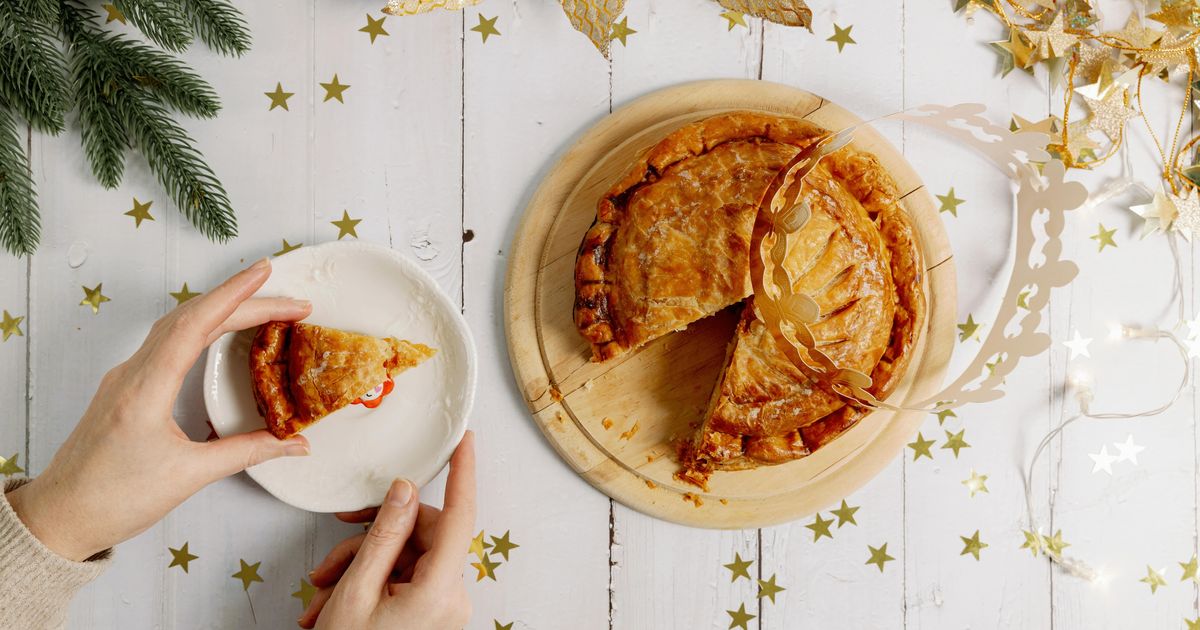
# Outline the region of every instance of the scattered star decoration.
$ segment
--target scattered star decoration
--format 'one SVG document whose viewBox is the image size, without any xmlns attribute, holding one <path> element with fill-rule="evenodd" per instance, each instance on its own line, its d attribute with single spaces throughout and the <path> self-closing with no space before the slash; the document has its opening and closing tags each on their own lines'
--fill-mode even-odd
<svg viewBox="0 0 1200 630">
<path fill-rule="evenodd" d="M 832 539 L 832 534 L 830 531 L 830 525 L 835 521 L 832 519 L 823 519 L 819 513 L 815 513 L 813 522 L 804 526 L 814 532 L 814 542 L 819 541 L 822 536 L 828 537 Z"/>
<path fill-rule="evenodd" d="M 128 24 L 125 16 L 113 3 L 106 3 L 100 6 L 106 11 L 106 18 L 105 23 L 107 24 L 116 21 L 122 24 Z"/>
<path fill-rule="evenodd" d="M 1092 240 L 1096 240 L 1098 243 L 1098 251 L 1102 252 L 1106 246 L 1118 247 L 1113 238 L 1113 237 L 1116 232 L 1115 228 L 1106 230 L 1101 222 L 1098 226 L 1098 233 L 1089 237 Z"/>
<path fill-rule="evenodd" d="M 284 91 L 281 85 L 281 82 L 277 82 L 277 85 L 274 91 L 264 93 L 270 100 L 270 105 L 268 111 L 273 110 L 278 107 L 286 111 L 290 111 L 286 101 L 294 95 L 294 93 Z"/>
<path fill-rule="evenodd" d="M 377 37 L 382 36 L 389 36 L 389 33 L 382 27 L 387 16 L 384 16 L 377 19 L 373 18 L 370 14 L 366 14 L 367 24 L 357 31 L 365 33 L 370 36 L 370 43 L 374 44 Z"/>
<path fill-rule="evenodd" d="M 894 558 L 887 554 L 887 547 L 888 543 L 885 542 L 878 548 L 868 545 L 870 557 L 865 564 L 875 564 L 881 573 L 884 571 L 886 562 L 895 560 Z"/>
<path fill-rule="evenodd" d="M 320 83 L 320 86 L 325 89 L 325 96 L 322 102 L 327 102 L 332 99 L 336 99 L 339 102 L 344 104 L 343 93 L 351 86 L 347 84 L 342 84 L 339 79 L 338 75 L 335 73 L 332 79 L 329 83 Z"/>
<path fill-rule="evenodd" d="M 950 212 L 953 216 L 957 217 L 957 210 L 958 206 L 965 202 L 965 199 L 957 198 L 953 187 L 944 195 L 936 195 L 940 203 L 939 212 Z"/>
<path fill-rule="evenodd" d="M 512 630 L 514 622 L 510 622 L 507 624 L 502 624 L 497 620 L 493 618 L 494 624 L 494 630 Z"/>
<path fill-rule="evenodd" d="M 743 13 L 734 11 L 725 11 L 719 15 L 728 22 L 728 31 L 732 31 L 735 26 L 740 26 L 749 28 L 747 23 L 745 21 L 745 17 Z"/>
<path fill-rule="evenodd" d="M 272 255 L 276 257 L 280 256 L 297 249 L 304 245 L 301 243 L 293 245 L 289 243 L 286 239 L 282 239 L 282 245 L 280 250 L 273 253 Z"/>
<path fill-rule="evenodd" d="M 831 511 L 832 514 L 837 517 L 837 526 L 839 529 L 846 523 L 857 525 L 853 515 L 859 510 L 861 506 L 849 506 L 845 499 L 843 499 L 840 508 Z"/>
<path fill-rule="evenodd" d="M 636 34 L 638 32 L 628 26 L 628 16 L 624 16 L 621 21 L 613 23 L 612 32 L 610 36 L 610 41 L 619 41 L 623 46 L 627 46 L 626 38 L 630 35 Z"/>
<path fill-rule="evenodd" d="M 980 540 L 980 533 L 977 529 L 971 537 L 959 536 L 963 543 L 964 547 L 959 556 L 970 554 L 978 561 L 980 558 L 980 551 L 989 546 L 988 544 Z"/>
<path fill-rule="evenodd" d="M 1112 472 L 1111 464 L 1117 460 L 1117 457 L 1109 454 L 1107 445 L 1103 445 L 1099 453 L 1092 454 L 1090 453 L 1087 455 L 1093 460 L 1094 464 L 1092 472 L 1094 474 L 1102 470 L 1111 476 Z"/>
<path fill-rule="evenodd" d="M 1118 450 L 1117 462 L 1121 462 L 1128 461 L 1137 466 L 1137 455 L 1146 448 L 1134 443 L 1132 434 L 1128 434 L 1125 443 L 1113 443 Z"/>
<path fill-rule="evenodd" d="M 957 416 L 953 409 L 944 409 L 944 410 L 936 412 L 938 418 L 939 426 L 943 425 L 946 419 L 951 418 L 957 418 Z"/>
<path fill-rule="evenodd" d="M 952 449 L 957 460 L 960 450 L 964 448 L 968 448 L 971 446 L 964 440 L 965 429 L 961 429 L 958 433 L 953 434 L 949 431 L 945 431 L 947 440 L 941 447 L 943 449 Z"/>
<path fill-rule="evenodd" d="M 930 449 L 937 441 L 931 439 L 929 440 L 924 439 L 919 431 L 916 441 L 906 445 L 914 450 L 913 462 L 924 456 L 932 459 L 932 455 Z"/>
<path fill-rule="evenodd" d="M 353 219 L 348 215 L 348 211 L 344 210 L 343 217 L 339 220 L 329 222 L 339 229 L 338 240 L 340 240 L 345 236 L 351 236 L 358 238 L 356 231 L 356 227 L 363 219 Z"/>
<path fill-rule="evenodd" d="M 291 594 L 291 597 L 299 599 L 303 609 L 306 610 L 317 591 L 317 590 L 310 582 L 303 578 L 300 583 L 299 589 Z"/>
<path fill-rule="evenodd" d="M 729 629 L 740 628 L 743 630 L 748 630 L 748 622 L 754 619 L 755 615 L 746 612 L 744 602 L 737 610 L 726 610 L 731 618 Z"/>
<path fill-rule="evenodd" d="M 143 204 L 138 201 L 135 196 L 133 199 L 133 208 L 122 214 L 134 218 L 135 222 L 135 229 L 139 227 L 144 220 L 154 221 L 155 220 L 149 211 L 153 201 L 149 201 Z"/>
<path fill-rule="evenodd" d="M 1145 583 L 1149 586 L 1152 594 L 1156 593 L 1158 587 L 1167 585 L 1161 570 L 1157 571 L 1148 565 L 1147 566 L 1147 575 L 1137 581 Z"/>
<path fill-rule="evenodd" d="M 185 573 L 189 573 L 189 565 L 190 561 L 198 559 L 198 556 L 190 553 L 189 548 L 189 543 L 185 542 L 182 547 L 178 549 L 167 547 L 172 556 L 172 560 L 168 566 L 168 568 L 179 566 Z"/>
<path fill-rule="evenodd" d="M 761 599 L 765 597 L 769 598 L 772 603 L 775 603 L 775 595 L 787 589 L 776 584 L 776 575 L 772 574 L 768 580 L 758 579 L 759 590 L 757 597 Z"/>
<path fill-rule="evenodd" d="M 1200 583 L 1200 576 L 1197 575 L 1199 567 L 1197 557 L 1195 553 L 1188 562 L 1180 562 L 1178 563 L 1183 571 L 1180 581 L 1192 580 Z"/>
<path fill-rule="evenodd" d="M 3 474 L 7 478 L 26 471 L 18 465 L 19 453 L 17 453 L 8 458 L 0 457 L 0 474 Z"/>
<path fill-rule="evenodd" d="M 835 42 L 838 47 L 838 52 L 841 53 L 845 46 L 849 44 L 858 44 L 850 35 L 853 25 L 843 28 L 834 23 L 834 34 L 825 41 Z"/>
<path fill-rule="evenodd" d="M 968 317 L 965 323 L 961 324 L 957 324 L 959 331 L 959 341 L 963 342 L 976 337 L 981 324 L 974 322 L 972 314 L 968 314 Z"/>
<path fill-rule="evenodd" d="M 244 591 L 248 591 L 250 585 L 254 582 L 264 582 L 263 578 L 258 574 L 258 570 L 261 564 L 261 561 L 250 564 L 243 559 L 239 559 L 240 564 L 240 568 L 238 572 L 234 573 L 231 577 L 238 579 L 242 582 Z"/>
<path fill-rule="evenodd" d="M 178 306 L 197 296 L 202 294 L 198 292 L 193 292 L 189 290 L 187 282 L 184 282 L 180 291 L 176 292 L 170 292 L 169 295 L 176 300 Z"/>
<path fill-rule="evenodd" d="M 482 581 L 485 577 L 497 581 L 493 570 L 500 565 L 500 563 L 491 561 L 489 557 L 482 557 L 479 562 L 471 563 L 472 567 L 476 568 L 478 572 L 477 577 L 477 582 Z"/>
<path fill-rule="evenodd" d="M 7 310 L 3 310 L 3 316 L 0 320 L 0 334 L 2 334 L 2 341 L 7 341 L 11 335 L 23 336 L 20 325 L 24 318 L 24 316 L 13 317 Z"/>
<path fill-rule="evenodd" d="M 1094 340 L 1091 338 L 1082 338 L 1078 330 L 1075 330 L 1072 339 L 1063 343 L 1070 351 L 1069 360 L 1073 360 L 1080 356 L 1087 357 L 1091 357 L 1087 346 Z"/>
<path fill-rule="evenodd" d="M 80 286 L 85 294 L 85 298 L 78 304 L 81 306 L 89 306 L 92 310 L 93 314 L 98 314 L 100 310 L 100 304 L 111 301 L 109 297 L 102 295 L 102 283 L 98 283 L 95 287 L 90 289 L 85 286 Z"/>
<path fill-rule="evenodd" d="M 987 493 L 989 492 L 986 486 L 987 475 L 980 475 L 972 468 L 969 478 L 961 482 L 965 485 L 969 491 L 970 497 L 974 497 L 978 492 Z"/>
<path fill-rule="evenodd" d="M 469 547 L 468 553 L 476 555 L 482 561 L 487 555 L 486 549 L 490 547 L 489 543 L 485 542 L 485 530 L 481 530 L 472 540 Z"/>
<path fill-rule="evenodd" d="M 470 29 L 470 30 L 481 34 L 482 41 L 485 45 L 489 37 L 493 35 L 500 36 L 501 34 L 496 28 L 496 23 L 498 16 L 486 18 L 481 13 L 477 16 L 479 21 L 478 25 Z M 624 44 L 623 39 L 621 44 Z"/>
<path fill-rule="evenodd" d="M 1019 547 L 1022 549 L 1030 549 L 1031 552 L 1036 558 L 1042 550 L 1044 545 L 1043 537 L 1038 533 L 1027 530 L 1022 530 L 1022 533 L 1025 537 L 1025 542 Z"/>
<path fill-rule="evenodd" d="M 509 559 L 509 552 L 513 549 L 520 547 L 520 545 L 513 543 L 509 540 L 510 531 L 506 531 L 501 537 L 491 536 L 491 541 L 492 553 L 500 554 L 507 562 Z"/>
<path fill-rule="evenodd" d="M 735 581 L 740 577 L 745 577 L 748 581 L 750 577 L 748 570 L 753 563 L 753 560 L 743 560 L 739 553 L 735 553 L 735 560 L 731 563 L 723 565 L 726 568 L 731 571 L 731 582 Z"/>
</svg>

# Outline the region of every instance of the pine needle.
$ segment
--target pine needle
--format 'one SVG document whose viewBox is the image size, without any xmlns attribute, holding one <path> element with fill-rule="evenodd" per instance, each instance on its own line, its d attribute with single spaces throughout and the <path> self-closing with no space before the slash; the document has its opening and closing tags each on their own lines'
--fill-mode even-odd
<svg viewBox="0 0 1200 630">
<path fill-rule="evenodd" d="M 166 0 L 112 0 L 114 5 L 125 15 L 127 19 L 146 35 L 152 41 L 171 52 L 181 52 L 189 46 L 192 40 L 191 29 L 178 1 Z"/>
<path fill-rule="evenodd" d="M 0 96 L 36 128 L 52 133 L 60 133 L 64 128 L 64 118 L 69 102 L 69 87 L 63 70 L 66 64 L 57 44 L 57 34 L 42 18 L 36 7 L 25 3 L 0 0 L 0 24 L 5 25 L 4 32 L 6 36 L 0 40 Z"/>
<path fill-rule="evenodd" d="M 182 0 L 183 9 L 190 19 L 195 33 L 209 48 L 228 56 L 240 56 L 249 51 L 251 39 L 247 25 L 241 13 L 232 5 L 222 0 Z"/>
<path fill-rule="evenodd" d="M 13 255 L 31 255 L 36 249 L 40 236 L 40 221 L 33 182 L 30 173 L 29 164 L 24 148 L 27 137 L 7 108 L 0 106 L 0 244 Z"/>
</svg>

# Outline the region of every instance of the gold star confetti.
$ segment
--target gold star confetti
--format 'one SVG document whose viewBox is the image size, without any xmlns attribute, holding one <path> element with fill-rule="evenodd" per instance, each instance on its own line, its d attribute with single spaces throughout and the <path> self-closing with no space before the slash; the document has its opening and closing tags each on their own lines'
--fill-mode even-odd
<svg viewBox="0 0 1200 630">
<path fill-rule="evenodd" d="M 479 562 L 471 563 L 472 567 L 476 568 L 478 572 L 477 577 L 477 582 L 482 581 L 485 577 L 497 581 L 493 570 L 501 564 L 500 562 L 493 562 L 487 557 L 482 557 Z"/>
<path fill-rule="evenodd" d="M 1051 23 L 1043 29 L 1028 29 L 1023 32 L 1026 38 L 1031 44 L 1035 54 L 1034 61 L 1057 57 L 1065 57 L 1072 47 L 1078 43 L 1078 37 L 1064 31 L 1064 17 L 1060 12 Z"/>
<path fill-rule="evenodd" d="M 1128 89 L 1111 89 L 1107 95 L 1100 99 L 1095 99 L 1084 96 L 1086 102 L 1091 111 L 1092 115 L 1089 121 L 1089 129 L 1094 129 L 1102 132 L 1111 140 L 1115 142 L 1122 138 L 1127 120 L 1137 115 L 1136 111 L 1128 107 Z"/>
<path fill-rule="evenodd" d="M 1118 247 L 1113 239 L 1116 229 L 1112 229 L 1106 230 L 1101 222 L 1098 225 L 1098 233 L 1089 237 L 1092 240 L 1096 240 L 1098 243 L 1098 251 L 1103 251 L 1106 246 Z"/>
<path fill-rule="evenodd" d="M 739 553 L 735 553 L 735 560 L 731 563 L 722 565 L 731 571 L 731 582 L 735 581 L 740 577 L 744 577 L 749 580 L 750 578 L 748 571 L 749 567 L 753 564 L 754 560 L 743 560 Z"/>
<path fill-rule="evenodd" d="M 1032 74 L 1032 58 L 1033 50 L 1026 42 L 1017 28 L 1009 29 L 1008 39 L 992 42 L 988 44 L 999 54 L 1001 67 L 1000 72 L 1002 77 L 1006 77 L 1013 69 L 1020 69 Z"/>
<path fill-rule="evenodd" d="M 497 620 L 494 619 L 494 630 L 512 630 L 514 622 L 510 622 L 507 624 L 502 624 Z"/>
<path fill-rule="evenodd" d="M 621 21 L 613 23 L 612 32 L 610 37 L 610 41 L 620 41 L 623 47 L 627 45 L 626 38 L 630 35 L 635 34 L 638 32 L 628 26 L 628 17 L 624 16 Z"/>
<path fill-rule="evenodd" d="M 122 24 L 128 24 L 125 16 L 113 3 L 106 3 L 100 6 L 106 11 L 106 24 L 116 21 Z"/>
<path fill-rule="evenodd" d="M 835 521 L 832 519 L 823 519 L 819 513 L 814 514 L 814 522 L 804 526 L 814 532 L 814 542 L 819 540 L 822 536 L 833 538 L 829 526 Z"/>
<path fill-rule="evenodd" d="M 263 93 L 271 100 L 268 112 L 278 107 L 290 112 L 287 102 L 288 99 L 294 95 L 294 93 L 283 91 L 281 82 L 277 82 L 277 88 L 272 92 L 267 92 Z"/>
<path fill-rule="evenodd" d="M 837 527 L 840 528 L 846 523 L 857 525 L 853 515 L 859 510 L 861 506 L 850 507 L 844 498 L 839 509 L 831 510 L 831 513 L 837 517 Z"/>
<path fill-rule="evenodd" d="M 870 557 L 865 564 L 875 564 L 881 573 L 884 571 L 886 562 L 895 560 L 894 558 L 887 554 L 887 547 L 888 543 L 885 542 L 878 548 L 868 545 Z"/>
<path fill-rule="evenodd" d="M 387 16 L 385 16 L 375 19 L 369 14 L 365 15 L 368 23 L 357 31 L 369 34 L 370 38 L 370 43 L 373 44 L 378 36 L 389 36 L 389 33 L 382 27 Z"/>
<path fill-rule="evenodd" d="M 154 217 L 150 215 L 149 209 L 154 201 L 149 201 L 143 204 L 138 201 L 135 196 L 133 199 L 133 208 L 123 214 L 131 217 L 135 219 L 135 229 L 139 227 L 144 220 L 155 221 Z"/>
<path fill-rule="evenodd" d="M 924 456 L 932 459 L 932 455 L 930 449 L 936 442 L 935 440 L 925 440 L 919 431 L 916 441 L 906 445 L 914 450 L 913 462 Z"/>
<path fill-rule="evenodd" d="M 491 536 L 491 541 L 492 553 L 501 554 L 505 561 L 509 561 L 509 552 L 513 549 L 520 547 L 520 545 L 513 543 L 509 540 L 510 532 L 507 531 L 500 537 Z"/>
<path fill-rule="evenodd" d="M 356 231 L 356 227 L 363 219 L 352 219 L 344 209 L 342 219 L 329 222 L 339 229 L 338 240 L 340 240 L 345 236 L 349 235 L 358 238 Z"/>
<path fill-rule="evenodd" d="M 19 453 L 17 453 L 8 458 L 4 458 L 0 457 L 0 474 L 3 474 L 6 478 L 24 472 L 24 469 L 18 465 Z"/>
<path fill-rule="evenodd" d="M 1029 311 L 1029 307 L 1027 301 L 1031 293 L 1030 291 L 1024 290 L 1018 294 L 1016 302 L 1018 307 Z"/>
<path fill-rule="evenodd" d="M 495 27 L 498 16 L 490 18 L 485 18 L 481 13 L 477 16 L 479 21 L 478 25 L 469 30 L 480 33 L 482 38 L 482 43 L 486 44 L 486 42 L 491 35 L 500 36 L 501 34 Z"/>
<path fill-rule="evenodd" d="M 100 304 L 111 301 L 109 297 L 102 295 L 102 283 L 101 283 L 90 289 L 85 286 L 80 286 L 85 294 L 85 298 L 78 304 L 81 306 L 89 306 L 92 310 L 94 314 L 98 314 L 100 310 Z"/>
<path fill-rule="evenodd" d="M 955 196 L 955 192 L 952 186 L 945 195 L 936 195 L 940 202 L 939 212 L 950 212 L 953 216 L 957 217 L 957 207 L 966 201 Z"/>
<path fill-rule="evenodd" d="M 1185 618 L 1184 621 L 1187 626 L 1187 630 L 1200 630 L 1200 615 L 1195 619 L 1190 620 Z"/>
<path fill-rule="evenodd" d="M 1152 594 L 1156 593 L 1158 587 L 1167 585 L 1161 571 L 1157 571 L 1148 565 L 1147 566 L 1147 575 L 1137 581 L 1145 583 L 1150 587 Z"/>
<path fill-rule="evenodd" d="M 289 243 L 286 239 L 283 239 L 281 249 L 273 254 L 273 256 L 280 256 L 287 253 L 297 249 L 304 245 L 301 243 L 293 245 Z"/>
<path fill-rule="evenodd" d="M 956 460 L 961 449 L 971 447 L 964 439 L 965 429 L 961 429 L 957 434 L 953 434 L 949 431 L 945 431 L 947 439 L 946 443 L 941 446 L 942 449 L 949 449 L 953 450 Z"/>
<path fill-rule="evenodd" d="M 835 33 L 826 40 L 837 43 L 839 54 L 843 49 L 846 44 L 856 44 L 857 42 L 851 37 L 850 32 L 853 27 L 853 25 L 842 28 L 836 24 L 833 25 Z"/>
<path fill-rule="evenodd" d="M 719 15 L 728 22 L 728 26 L 727 30 L 730 31 L 736 26 L 740 26 L 749 28 L 745 20 L 744 14 L 736 11 L 724 11 Z"/>
<path fill-rule="evenodd" d="M 944 409 L 944 410 L 936 412 L 938 418 L 939 426 L 943 425 L 946 419 L 951 418 L 957 418 L 957 416 L 953 409 Z"/>
<path fill-rule="evenodd" d="M 202 293 L 190 291 L 186 282 L 184 282 L 180 292 L 172 292 L 168 294 L 175 299 L 178 306 L 183 304 L 189 300 L 201 294 Z"/>
<path fill-rule="evenodd" d="M 250 585 L 254 582 L 265 582 L 260 575 L 259 577 L 258 571 L 261 561 L 249 565 L 244 559 L 239 559 L 241 569 L 230 577 L 241 580 L 244 591 L 248 591 Z"/>
<path fill-rule="evenodd" d="M 776 575 L 772 574 L 768 580 L 758 579 L 759 590 L 757 597 L 761 599 L 765 597 L 769 598 L 772 603 L 775 603 L 775 595 L 787 589 L 776 584 Z"/>
<path fill-rule="evenodd" d="M 325 89 L 325 96 L 322 102 L 326 102 L 332 99 L 337 99 L 340 103 L 344 103 L 343 94 L 351 85 L 340 83 L 339 76 L 335 73 L 330 83 L 320 83 L 320 86 Z"/>
<path fill-rule="evenodd" d="M 959 331 L 959 339 L 961 343 L 972 338 L 976 338 L 978 331 L 981 327 L 981 325 L 973 321 L 973 314 L 968 314 L 968 317 L 965 323 L 961 324 L 957 324 Z"/>
<path fill-rule="evenodd" d="M 738 628 L 744 630 L 748 629 L 747 623 L 754 619 L 755 615 L 746 612 L 744 603 L 742 603 L 737 611 L 731 610 L 727 610 L 727 612 L 731 618 L 729 629 Z"/>
<path fill-rule="evenodd" d="M 199 557 L 189 552 L 189 543 L 185 542 L 182 547 L 178 549 L 167 547 L 172 556 L 172 559 L 167 568 L 178 566 L 187 573 L 189 572 L 189 565 L 190 561 L 198 559 Z"/>
<path fill-rule="evenodd" d="M 487 555 L 486 549 L 492 546 L 484 540 L 485 536 L 485 530 L 481 530 L 472 540 L 469 547 L 469 553 L 475 555 L 482 561 Z"/>
<path fill-rule="evenodd" d="M 987 493 L 989 492 L 985 484 L 989 476 L 977 474 L 973 468 L 969 478 L 962 481 L 969 491 L 970 497 L 974 497 L 978 492 Z"/>
<path fill-rule="evenodd" d="M 1028 548 L 1035 557 L 1041 552 L 1044 543 L 1041 535 L 1035 532 L 1027 530 L 1021 530 L 1025 537 L 1025 541 L 1020 547 L 1022 550 Z"/>
<path fill-rule="evenodd" d="M 0 333 L 2 333 L 2 341 L 7 341 L 11 335 L 23 336 L 20 325 L 24 318 L 23 316 L 13 317 L 7 310 L 3 310 L 3 316 L 0 320 Z"/>
<path fill-rule="evenodd" d="M 1197 582 L 1200 582 L 1200 576 L 1198 576 L 1198 562 L 1197 557 L 1195 553 L 1187 563 L 1181 562 L 1178 563 L 1183 570 L 1183 573 L 1179 581 L 1186 581 L 1190 579 Z"/>
<path fill-rule="evenodd" d="M 964 547 L 959 556 L 970 553 L 978 561 L 980 558 L 980 551 L 990 545 L 980 540 L 980 531 L 976 530 L 972 537 L 959 536 L 964 544 Z"/>
<path fill-rule="evenodd" d="M 312 584 L 305 579 L 302 579 L 300 583 L 299 589 L 291 594 L 291 597 L 299 599 L 302 605 L 302 609 L 307 610 L 317 590 Z"/>
</svg>

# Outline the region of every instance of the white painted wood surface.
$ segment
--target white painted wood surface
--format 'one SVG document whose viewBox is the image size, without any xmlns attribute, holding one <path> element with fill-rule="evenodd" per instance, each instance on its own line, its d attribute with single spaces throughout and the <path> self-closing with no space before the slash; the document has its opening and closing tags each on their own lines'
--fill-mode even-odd
<svg viewBox="0 0 1200 630">
<path fill-rule="evenodd" d="M 471 582 L 477 630 L 512 622 L 515 629 L 726 628 L 740 603 L 756 616 L 749 628 L 1179 628 L 1197 613 L 1197 584 L 1180 581 L 1178 564 L 1196 553 L 1198 504 L 1194 393 L 1156 420 L 1075 424 L 1038 469 L 1036 513 L 1074 545 L 1069 550 L 1105 571 L 1103 584 L 1085 583 L 1020 550 L 1025 515 L 1020 472 L 1041 434 L 1074 409 L 1060 394 L 1067 371 L 1086 365 L 1098 382 L 1097 408 L 1127 410 L 1152 406 L 1167 395 L 1178 370 L 1166 345 L 1106 342 L 1109 321 L 1170 324 L 1170 255 L 1162 239 L 1138 240 L 1134 217 L 1115 204 L 1075 213 L 1068 224 L 1066 254 L 1081 264 L 1080 278 L 1050 302 L 1047 327 L 1059 343 L 1077 329 L 1093 341 L 1091 359 L 1071 362 L 1063 345 L 1018 367 L 1002 401 L 960 411 L 944 428 L 965 430 L 971 448 L 914 462 L 909 449 L 848 502 L 859 507 L 856 522 L 815 543 L 807 520 L 768 529 L 730 532 L 695 530 L 659 522 L 609 501 L 574 476 L 538 434 L 513 386 L 503 336 L 501 297 L 507 248 L 524 205 L 543 173 L 578 134 L 614 108 L 659 87 L 702 77 L 757 77 L 805 87 L 868 118 L 926 102 L 986 101 L 997 121 L 1013 113 L 1037 120 L 1059 106 L 1037 79 L 993 76 L 995 57 L 983 43 L 1000 38 L 997 24 L 981 12 L 972 26 L 950 12 L 950 1 L 884 3 L 814 0 L 816 34 L 750 21 L 729 32 L 716 4 L 702 0 L 628 0 L 629 26 L 637 30 L 607 63 L 569 26 L 553 0 L 487 1 L 476 9 L 385 21 L 389 35 L 371 45 L 361 28 L 372 2 L 242 2 L 256 38 L 252 53 L 236 61 L 197 48 L 185 56 L 214 84 L 226 107 L 218 120 L 187 123 L 238 207 L 241 236 L 223 247 L 209 243 L 177 214 L 136 155 L 119 190 L 103 191 L 88 174 L 75 134 L 30 137 L 45 226 L 42 248 L 31 260 L 0 256 L 0 307 L 25 318 L 22 336 L 0 343 L 0 456 L 16 453 L 36 475 L 72 429 L 104 370 L 126 357 L 184 282 L 198 292 L 281 244 L 331 241 L 343 209 L 362 221 L 358 236 L 407 252 L 460 299 L 480 350 L 480 388 L 475 419 L 481 465 L 479 527 L 520 543 L 493 581 Z M 356 528 L 279 504 L 242 475 L 205 489 L 153 529 L 120 548 L 114 568 L 82 592 L 72 609 L 71 628 L 247 628 L 254 624 L 236 572 L 239 558 L 262 562 L 263 583 L 250 588 L 259 628 L 289 628 L 301 609 L 289 593 L 331 546 Z M 944 214 L 958 257 L 961 304 L 968 311 L 985 301 L 1007 247 L 1008 186 L 989 166 L 923 130 L 888 124 L 880 128 L 909 156 L 934 194 L 953 187 L 963 203 L 956 219 Z M 1138 460 L 1094 475 L 1088 455 L 1131 434 L 1146 448 Z M 195 370 L 176 408 L 179 421 L 195 439 L 208 435 Z M 785 586 L 774 603 L 756 598 L 757 586 L 721 567 L 737 554 L 756 561 L 749 573 Z M 1166 132 L 1181 94 L 1154 84 L 1145 102 Z M 1157 158 L 1139 131 L 1130 147 L 1137 175 L 1154 185 Z M 111 300 L 97 316 L 79 305 L 81 285 L 101 283 Z M 154 221 L 135 229 L 127 216 L 133 198 L 154 200 Z M 187 574 L 170 568 L 168 549 L 186 542 L 198 557 Z M 1118 229 L 1118 248 L 1098 253 L 1090 236 L 1100 221 Z M 267 111 L 266 93 L 278 82 L 293 93 L 289 111 Z M 854 43 L 840 53 L 827 39 L 834 23 L 853 26 Z M 335 74 L 348 85 L 344 103 L 324 102 L 321 87 Z M 978 562 L 961 554 L 961 540 L 978 529 L 987 546 Z M 988 476 L 989 493 L 970 498 L 961 483 L 973 469 Z M 871 547 L 886 543 L 894 559 L 882 573 L 866 562 Z M 1167 585 L 1154 594 L 1141 582 L 1147 565 L 1166 569 Z M 479 41 L 476 13 L 497 17 L 501 36 Z M 1184 248 L 1188 316 L 1194 302 L 1193 255 Z M 1125 3 L 1105 2 L 1108 22 L 1124 21 Z M 921 433 L 944 443 L 942 428 L 932 415 Z M 1111 169 L 1083 177 L 1097 186 Z M 425 492 L 436 503 L 441 481 Z"/>
</svg>

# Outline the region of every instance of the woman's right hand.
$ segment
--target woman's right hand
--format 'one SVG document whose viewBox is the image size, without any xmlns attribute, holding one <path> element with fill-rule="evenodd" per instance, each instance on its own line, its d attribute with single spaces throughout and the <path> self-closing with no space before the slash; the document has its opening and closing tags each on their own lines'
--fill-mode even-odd
<svg viewBox="0 0 1200 630">
<path fill-rule="evenodd" d="M 298 622 L 304 628 L 408 629 L 461 629 L 469 620 L 471 609 L 463 579 L 463 569 L 469 549 L 475 518 L 475 463 L 472 432 L 467 432 L 451 459 L 442 511 L 420 504 L 417 487 L 405 480 L 394 481 L 368 532 L 340 542 L 311 574 L 312 582 L 319 590 Z M 371 510 L 356 517 L 339 515 L 344 520 L 359 520 L 369 517 Z"/>
</svg>

